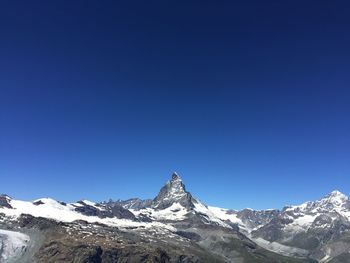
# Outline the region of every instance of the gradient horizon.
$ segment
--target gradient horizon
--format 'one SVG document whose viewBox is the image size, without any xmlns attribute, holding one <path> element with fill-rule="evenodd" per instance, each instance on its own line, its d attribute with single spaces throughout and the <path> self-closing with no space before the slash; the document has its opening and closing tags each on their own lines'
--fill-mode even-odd
<svg viewBox="0 0 350 263">
<path fill-rule="evenodd" d="M 97 3 L 93 1 L 8 1 L 0 4 L 0 179 L 0 191 L 18 199 L 32 199 L 50 197 L 64 201 L 122 199 L 134 197 L 153 198 L 175 170 L 182 177 L 188 191 L 208 205 L 237 209 L 248 207 L 258 209 L 277 208 L 319 198 L 336 189 L 350 195 L 350 16 L 350 3 L 339 1 L 273 1 L 197 2 L 137 1 Z"/>
</svg>

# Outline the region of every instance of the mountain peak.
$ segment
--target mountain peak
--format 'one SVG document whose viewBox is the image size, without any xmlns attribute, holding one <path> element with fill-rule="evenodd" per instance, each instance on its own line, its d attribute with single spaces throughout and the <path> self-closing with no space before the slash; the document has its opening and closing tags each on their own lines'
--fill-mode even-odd
<svg viewBox="0 0 350 263">
<path fill-rule="evenodd" d="M 340 204 L 345 202 L 349 200 L 349 198 L 344 194 L 337 190 L 335 190 L 323 198 L 323 200 L 327 200 L 329 202 L 336 203 Z"/>
<path fill-rule="evenodd" d="M 171 178 L 171 181 L 179 180 L 182 181 L 180 177 L 177 173 L 177 172 L 174 171 Z"/>
<path fill-rule="evenodd" d="M 324 211 L 330 211 L 336 208 L 341 208 L 350 207 L 350 202 L 348 197 L 344 194 L 339 191 L 335 190 L 318 200 L 313 202 L 307 202 L 302 205 L 305 209 L 309 209 L 313 210 L 316 209 Z"/>
<path fill-rule="evenodd" d="M 175 203 L 179 203 L 186 207 L 191 207 L 193 206 L 192 201 L 193 197 L 192 196 L 188 191 L 187 193 L 185 186 L 182 181 L 179 175 L 175 172 L 174 172 L 171 177 L 171 181 L 170 179 L 161 189 L 159 193 L 153 201 L 153 207 L 159 209 L 164 209 L 171 206 L 171 205 Z"/>
<path fill-rule="evenodd" d="M 333 196 L 333 197 L 337 196 L 346 197 L 346 195 L 341 192 L 337 190 L 335 190 L 331 192 L 328 196 Z"/>
</svg>

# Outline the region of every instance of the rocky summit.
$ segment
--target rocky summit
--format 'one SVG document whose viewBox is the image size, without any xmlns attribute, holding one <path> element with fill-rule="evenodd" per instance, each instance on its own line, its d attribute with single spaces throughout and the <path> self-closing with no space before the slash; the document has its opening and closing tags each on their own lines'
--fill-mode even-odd
<svg viewBox="0 0 350 263">
<path fill-rule="evenodd" d="M 186 191 L 185 185 L 183 183 L 181 179 L 175 171 L 172 175 L 171 180 L 166 183 L 161 189 L 158 195 L 153 199 L 152 207 L 156 209 L 165 209 L 171 206 L 176 203 L 177 203 L 184 207 L 189 208 L 194 208 L 194 202 L 196 202 L 190 193 Z"/>
<path fill-rule="evenodd" d="M 36 262 L 40 263 L 67 262 L 180 262 L 186 263 L 195 262 L 269 263 L 326 262 L 332 263 L 339 262 L 343 263 L 350 262 L 350 202 L 348 197 L 338 191 L 334 191 L 320 199 L 293 206 L 287 206 L 282 209 L 262 210 L 244 209 L 240 211 L 209 206 L 203 203 L 189 192 L 178 174 L 174 172 L 170 179 L 161 189 L 155 199 L 145 199 L 133 198 L 126 200 L 111 200 L 99 203 L 86 200 L 67 203 L 48 198 L 43 198 L 32 201 L 22 201 L 11 198 L 7 195 L 0 195 L 0 262 Z"/>
</svg>

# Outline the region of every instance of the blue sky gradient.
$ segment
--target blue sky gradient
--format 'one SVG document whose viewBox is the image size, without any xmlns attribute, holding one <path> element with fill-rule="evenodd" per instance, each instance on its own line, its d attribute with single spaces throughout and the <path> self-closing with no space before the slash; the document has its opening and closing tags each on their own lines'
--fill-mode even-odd
<svg viewBox="0 0 350 263">
<path fill-rule="evenodd" d="M 1 180 L 0 191 L 19 199 L 32 199 L 48 196 L 65 201 L 73 201 L 81 199 L 100 200 L 135 197 L 153 198 L 174 169 L 180 174 L 189 190 L 207 204 L 230 208 L 280 208 L 284 205 L 318 198 L 335 189 L 350 195 L 350 4 L 344 1 L 108 1 L 3 1 L 0 5 L 0 174 Z"/>
</svg>

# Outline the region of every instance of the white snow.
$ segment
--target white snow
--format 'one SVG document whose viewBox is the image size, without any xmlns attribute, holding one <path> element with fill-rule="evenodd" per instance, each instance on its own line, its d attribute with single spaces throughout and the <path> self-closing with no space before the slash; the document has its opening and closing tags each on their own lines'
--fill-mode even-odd
<svg viewBox="0 0 350 263">
<path fill-rule="evenodd" d="M 261 238 L 253 238 L 249 237 L 260 246 L 266 249 L 277 253 L 282 255 L 289 256 L 294 256 L 305 257 L 308 255 L 308 251 L 303 249 L 288 246 L 275 242 L 270 242 Z"/>
<path fill-rule="evenodd" d="M 29 236 L 18 232 L 0 229 L 0 237 L 1 235 L 0 242 L 0 251 L 2 251 L 1 258 L 0 262 L 4 261 L 5 262 L 9 259 L 13 258 L 22 254 L 30 239 Z"/>
<path fill-rule="evenodd" d="M 322 212 L 327 212 L 336 211 L 341 213 L 348 210 L 347 208 L 346 210 L 346 205 L 349 199 L 347 196 L 340 192 L 336 190 L 337 191 L 332 191 L 331 193 L 319 200 L 315 201 L 309 201 L 304 203 L 300 205 L 292 206 L 291 206 L 285 211 L 292 211 L 301 213 L 304 212 L 309 212 L 313 213 Z"/>
<path fill-rule="evenodd" d="M 347 206 L 349 199 L 347 196 L 338 191 L 334 191 L 317 201 L 309 201 L 297 206 L 292 206 L 285 210 L 288 212 L 292 212 L 294 216 L 297 216 L 297 218 L 290 216 L 288 217 L 294 221 L 283 229 L 289 232 L 295 232 L 306 231 L 313 223 L 318 216 L 324 214 L 328 214 L 333 220 L 337 219 L 337 214 L 338 214 L 346 218 L 350 221 L 350 211 Z M 326 224 L 323 224 L 322 227 L 330 226 Z M 321 227 L 321 226 L 317 225 L 314 227 Z"/>
<path fill-rule="evenodd" d="M 178 220 L 182 220 L 186 219 L 186 214 L 193 212 L 187 209 L 177 202 L 174 202 L 169 208 L 159 210 L 151 208 L 147 208 L 139 210 L 130 209 L 130 211 L 136 215 L 143 214 L 147 215 L 152 218 L 158 220 L 168 220 L 173 221 Z M 221 220 L 216 214 L 203 204 L 199 201 L 197 199 L 194 203 L 194 211 L 198 213 L 202 214 L 206 217 L 208 221 L 212 222 L 224 227 L 231 227 Z"/>
<path fill-rule="evenodd" d="M 104 210 L 104 208 L 100 206 L 97 205 L 97 203 L 87 200 L 82 200 L 82 201 L 74 203 L 68 204 L 71 205 L 72 205 L 76 207 L 82 207 L 85 205 L 83 204 L 90 206 L 91 206 L 99 210 Z"/>
<path fill-rule="evenodd" d="M 283 229 L 283 231 L 291 233 L 291 235 L 295 235 L 296 233 L 305 232 L 311 225 L 314 221 L 318 214 L 312 215 L 305 214 L 305 215 L 299 217 L 295 219 L 294 220 L 292 223 L 286 225 Z"/>
<path fill-rule="evenodd" d="M 180 204 L 176 202 L 177 203 L 174 203 L 169 207 L 165 209 L 160 210 L 156 210 L 151 208 L 149 208 L 138 210 L 134 210 L 130 209 L 130 211 L 134 213 L 135 215 L 139 215 L 141 213 L 145 214 L 155 219 L 160 220 L 181 220 L 185 219 L 186 214 L 190 213 L 187 209 Z"/>
<path fill-rule="evenodd" d="M 94 202 L 92 202 L 88 200 L 83 200 L 81 201 L 87 205 L 94 206 L 96 206 L 96 203 Z"/>
<path fill-rule="evenodd" d="M 228 211 L 229 211 L 228 209 L 220 208 L 216 207 L 208 206 L 208 209 L 213 213 L 219 218 L 223 220 L 228 220 L 232 222 L 232 223 L 236 223 L 238 224 L 243 222 L 238 218 L 236 214 L 229 214 Z"/>
<path fill-rule="evenodd" d="M 15 200 L 11 200 L 11 205 L 14 209 L 6 208 L 0 208 L 0 212 L 1 212 L 14 219 L 18 217 L 22 214 L 29 214 L 35 217 L 42 217 L 58 221 L 67 222 L 72 222 L 76 220 L 83 220 L 92 223 L 96 222 L 112 226 L 125 227 L 139 227 L 141 226 L 147 228 L 157 227 L 161 227 L 170 230 L 174 230 L 174 228 L 168 225 L 160 223 L 154 222 L 137 222 L 130 220 L 126 219 L 110 218 L 101 218 L 94 216 L 87 216 L 75 211 L 75 204 L 70 204 L 64 205 L 52 199 L 47 198 L 38 199 L 45 204 L 38 205 L 34 205 L 32 202 Z"/>
<path fill-rule="evenodd" d="M 227 220 L 234 224 L 237 224 L 241 230 L 242 230 L 245 232 L 250 232 L 251 230 L 243 223 L 241 219 L 239 219 L 235 213 L 228 213 L 229 210 L 227 209 L 217 207 L 209 206 L 208 205 L 208 209 L 218 218 L 224 221 L 228 221 Z"/>
<path fill-rule="evenodd" d="M 218 224 L 224 227 L 226 227 L 230 228 L 230 226 L 226 223 L 224 222 L 218 217 L 206 206 L 200 202 L 201 201 L 195 200 L 198 202 L 194 202 L 195 207 L 194 209 L 195 211 L 206 215 L 210 221 Z"/>
</svg>

